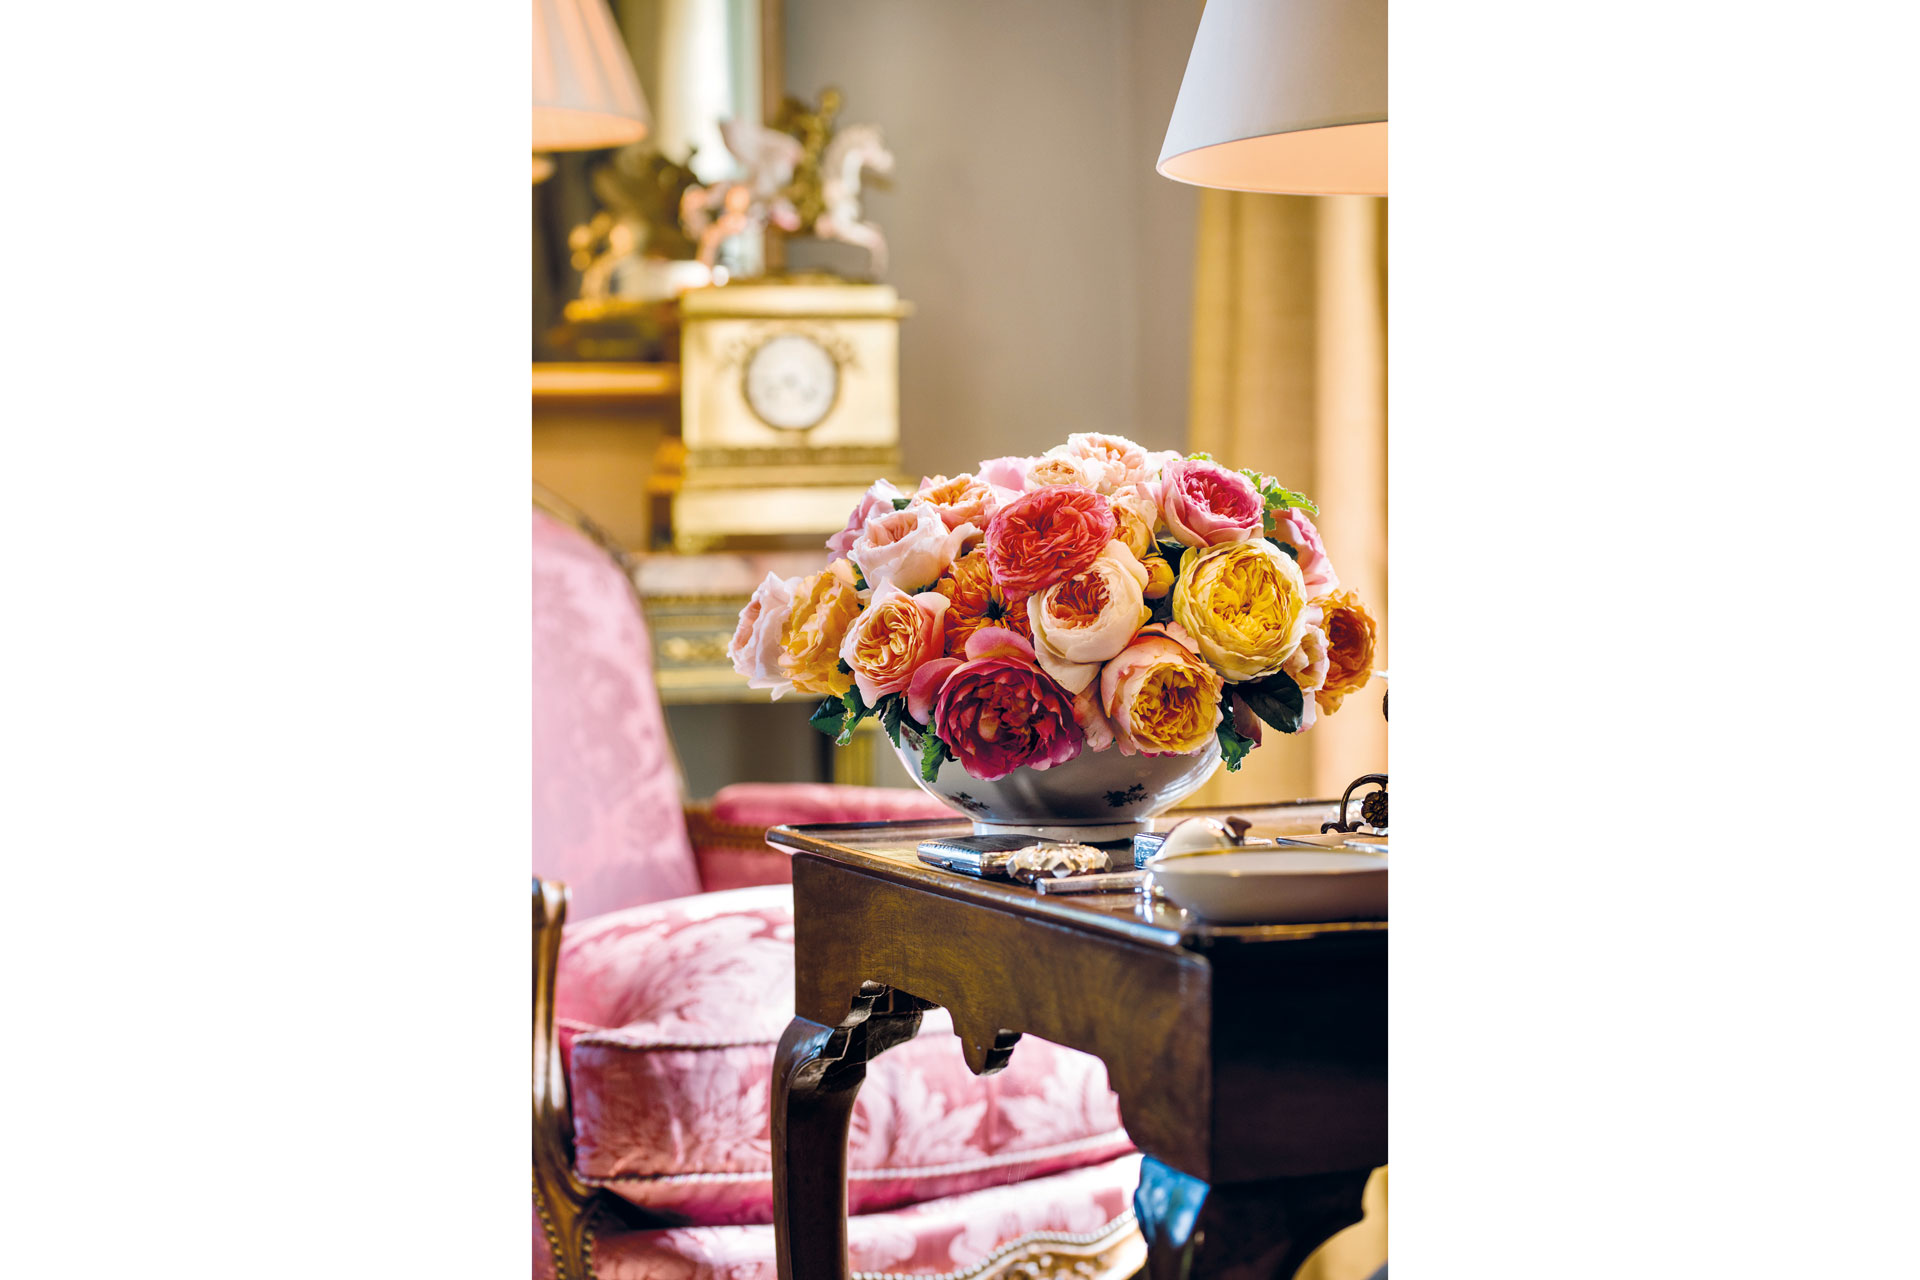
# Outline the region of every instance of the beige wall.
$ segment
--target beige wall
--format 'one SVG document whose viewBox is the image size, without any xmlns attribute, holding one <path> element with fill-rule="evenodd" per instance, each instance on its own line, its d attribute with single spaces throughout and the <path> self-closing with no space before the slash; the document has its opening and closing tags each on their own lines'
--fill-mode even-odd
<svg viewBox="0 0 1920 1280">
<path fill-rule="evenodd" d="M 830 83 L 846 92 L 842 123 L 878 123 L 897 159 L 891 191 L 872 191 L 867 210 L 889 236 L 893 260 L 887 277 L 919 310 L 902 328 L 902 443 L 909 471 L 953 473 L 988 455 L 1036 452 L 1078 430 L 1116 430 L 1154 448 L 1185 447 L 1196 192 L 1152 171 L 1199 15 L 1199 5 L 1153 0 L 786 0 L 788 91 L 808 98 Z M 789 264 L 865 271 L 865 253 L 795 241 Z"/>
</svg>

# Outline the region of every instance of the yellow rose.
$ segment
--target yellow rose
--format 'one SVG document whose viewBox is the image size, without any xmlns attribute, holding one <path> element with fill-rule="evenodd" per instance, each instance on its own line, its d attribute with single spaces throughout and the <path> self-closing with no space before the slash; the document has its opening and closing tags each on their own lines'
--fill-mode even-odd
<svg viewBox="0 0 1920 1280">
<path fill-rule="evenodd" d="M 1188 754 L 1202 750 L 1212 741 L 1220 718 L 1223 686 L 1221 677 L 1196 655 L 1180 633 L 1149 627 L 1103 668 L 1099 685 L 1102 709 L 1108 718 L 1117 744 L 1123 754 Z"/>
<path fill-rule="evenodd" d="M 794 594 L 791 612 L 781 634 L 782 655 L 778 663 L 798 691 L 810 694 L 840 696 L 853 686 L 853 675 L 840 669 L 840 651 L 846 632 L 861 608 L 850 561 L 838 559 L 823 570 L 801 581 Z"/>
<path fill-rule="evenodd" d="M 1263 538 L 1193 549 L 1184 556 L 1173 590 L 1172 616 L 1198 643 L 1201 655 L 1229 682 L 1253 681 L 1280 671 L 1299 646 L 1305 626 L 1305 588 L 1303 576 L 1293 559 Z"/>
<path fill-rule="evenodd" d="M 1148 583 L 1144 590 L 1144 598 L 1157 600 L 1163 597 L 1171 590 L 1175 580 L 1174 572 L 1168 561 L 1162 556 L 1152 555 L 1141 561 L 1149 574 Z"/>
<path fill-rule="evenodd" d="M 1313 694 L 1321 710 L 1328 715 L 1336 712 L 1347 695 L 1361 689 L 1371 677 L 1377 626 L 1354 592 L 1346 590 L 1319 599 L 1315 603 L 1324 611 L 1327 654 L 1327 673 L 1324 685 Z"/>
</svg>

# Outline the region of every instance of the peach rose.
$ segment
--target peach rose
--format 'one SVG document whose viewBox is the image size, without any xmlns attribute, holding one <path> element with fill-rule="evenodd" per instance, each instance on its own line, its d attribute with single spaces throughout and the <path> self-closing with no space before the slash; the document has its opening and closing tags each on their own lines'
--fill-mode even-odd
<svg viewBox="0 0 1920 1280">
<path fill-rule="evenodd" d="M 844 528 L 830 537 L 825 545 L 836 556 L 845 556 L 869 521 L 877 516 L 894 510 L 894 499 L 907 496 L 888 480 L 882 479 L 875 482 L 852 511 Z"/>
<path fill-rule="evenodd" d="M 1310 597 L 1317 598 L 1330 594 L 1339 588 L 1339 580 L 1326 554 L 1321 536 L 1305 511 L 1297 507 L 1272 512 L 1275 527 L 1271 537 L 1292 547 Z"/>
<path fill-rule="evenodd" d="M 1117 536 L 1137 558 L 1144 560 L 1153 550 L 1155 539 L 1154 534 L 1160 518 L 1158 496 L 1151 482 L 1144 481 L 1126 486 L 1111 493 L 1109 499 L 1117 524 Z"/>
<path fill-rule="evenodd" d="M 1321 711 L 1328 715 L 1337 712 L 1345 697 L 1363 687 L 1371 677 L 1377 626 L 1354 592 L 1348 590 L 1314 601 L 1324 612 L 1328 668 L 1324 683 L 1314 696 Z"/>
<path fill-rule="evenodd" d="M 750 689 L 771 689 L 774 701 L 794 687 L 779 666 L 782 633 L 792 608 L 794 590 L 800 579 L 783 579 L 770 572 L 757 588 L 740 615 L 734 635 L 728 646 L 727 655 L 737 673 L 747 677 Z"/>
<path fill-rule="evenodd" d="M 938 476 L 924 478 L 913 496 L 918 501 L 925 501 L 937 508 L 950 529 L 963 524 L 970 524 L 983 531 L 991 516 L 1017 493 L 991 484 L 967 472 L 955 477 Z"/>
<path fill-rule="evenodd" d="M 947 657 L 960 657 L 968 639 L 974 632 L 987 627 L 1008 628 L 1031 640 L 1024 594 L 1004 590 L 994 581 L 983 551 L 973 550 L 959 557 L 933 588 L 952 602 L 945 616 L 945 652 Z"/>
<path fill-rule="evenodd" d="M 1036 658 L 1042 668 L 1070 693 L 1079 694 L 1099 675 L 1099 664 L 1121 652 L 1151 615 L 1143 600 L 1148 572 L 1123 543 L 1110 541 L 1087 569 L 1027 598 L 1028 616 Z"/>
<path fill-rule="evenodd" d="M 1161 516 L 1173 537 L 1188 547 L 1202 547 L 1244 541 L 1260 536 L 1264 528 L 1264 500 L 1248 477 L 1204 459 L 1187 458 L 1167 463 L 1160 482 Z"/>
<path fill-rule="evenodd" d="M 950 604 L 946 596 L 931 591 L 910 595 L 889 583 L 874 590 L 871 599 L 849 627 L 840 649 L 840 659 L 849 666 L 864 703 L 871 707 L 888 694 L 904 692 L 918 666 L 944 654 L 944 616 Z"/>
<path fill-rule="evenodd" d="M 804 579 L 795 587 L 792 607 L 782 631 L 780 667 L 796 689 L 808 694 L 841 696 L 853 685 L 852 675 L 840 669 L 839 650 L 847 630 L 861 609 L 852 566 L 846 559 L 836 559 L 824 570 Z"/>
<path fill-rule="evenodd" d="M 1061 485 L 1080 485 L 1092 488 L 1090 472 L 1079 460 L 1067 457 L 1046 455 L 1034 460 L 1026 474 L 1026 489 L 1030 491 L 1044 486 Z"/>
<path fill-rule="evenodd" d="M 1150 478 L 1156 471 L 1143 447 L 1124 437 L 1100 433 L 1072 433 L 1065 444 L 1047 450 L 1046 457 L 1071 459 L 1077 463 L 1085 478 L 1083 482 L 1106 496 Z"/>
<path fill-rule="evenodd" d="M 964 540 L 981 532 L 976 526 L 965 523 L 950 529 L 938 508 L 930 503 L 917 500 L 902 510 L 882 512 L 867 522 L 848 553 L 872 589 L 889 583 L 914 592 L 930 587 L 953 562 Z"/>
<path fill-rule="evenodd" d="M 1303 693 L 1302 711 L 1296 732 L 1304 732 L 1313 727 L 1319 717 L 1315 694 L 1325 685 L 1329 667 L 1327 639 L 1324 629 L 1324 612 L 1318 604 L 1312 604 L 1304 612 L 1305 625 L 1299 647 L 1283 666 L 1283 670 L 1292 677 Z"/>
<path fill-rule="evenodd" d="M 989 522 L 983 549 L 996 582 L 1005 590 L 1032 594 L 1086 569 L 1113 538 L 1118 524 L 1108 501 L 1090 489 L 1080 485 L 1052 485 L 1026 493 L 1004 505 Z"/>
<path fill-rule="evenodd" d="M 1224 681 L 1200 655 L 1193 641 L 1177 624 L 1143 629 L 1131 644 L 1103 667 L 1100 680 L 1101 700 L 1115 740 L 1122 754 L 1187 754 L 1200 751 L 1213 739 L 1220 716 Z"/>
</svg>

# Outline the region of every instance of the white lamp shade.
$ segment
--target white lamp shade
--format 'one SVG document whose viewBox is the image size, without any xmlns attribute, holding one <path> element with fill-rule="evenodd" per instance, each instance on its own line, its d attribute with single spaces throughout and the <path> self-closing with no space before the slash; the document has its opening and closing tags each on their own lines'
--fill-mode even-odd
<svg viewBox="0 0 1920 1280">
<path fill-rule="evenodd" d="M 1234 190 L 1300 194 L 1387 195 L 1387 0 L 1207 0 L 1157 166 L 1158 173 L 1182 182 Z"/>
<path fill-rule="evenodd" d="M 592 149 L 625 145 L 645 137 L 650 123 L 647 106 L 625 45 L 604 0 L 533 0 L 532 151 Z"/>
</svg>

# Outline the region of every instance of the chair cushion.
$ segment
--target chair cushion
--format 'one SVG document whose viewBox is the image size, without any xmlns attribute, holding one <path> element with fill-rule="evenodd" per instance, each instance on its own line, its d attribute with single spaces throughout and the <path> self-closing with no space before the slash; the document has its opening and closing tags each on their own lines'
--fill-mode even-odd
<svg viewBox="0 0 1920 1280">
<path fill-rule="evenodd" d="M 613 558 L 581 534 L 536 509 L 532 523 L 533 873 L 568 884 L 571 892 L 570 919 L 581 920 L 613 909 L 695 893 L 700 888 L 682 813 L 682 791 L 653 677 L 649 642 L 632 585 Z"/>
<path fill-rule="evenodd" d="M 918 790 L 826 784 L 737 783 L 720 789 L 710 805 L 690 807 L 689 816 L 702 888 L 708 891 L 791 882 L 790 855 L 767 844 L 764 835 L 772 825 L 955 818 L 955 812 L 940 801 Z"/>
<path fill-rule="evenodd" d="M 615 913 L 567 929 L 558 974 L 557 1023 L 568 1064 L 579 1171 L 584 1180 L 679 1221 L 708 1225 L 770 1222 L 771 1182 L 768 1100 L 774 1046 L 793 1014 L 791 888 L 766 886 L 700 895 Z M 970 1073 L 944 1011 L 926 1014 L 920 1036 L 874 1060 L 851 1121 L 849 1196 L 853 1213 L 879 1210 L 1106 1161 L 1130 1150 L 1102 1062 L 1033 1037 L 1022 1039 L 1007 1069 L 984 1079 Z"/>
<path fill-rule="evenodd" d="M 1127 1156 L 1088 1167 L 1011 1186 L 986 1189 L 891 1211 L 851 1218 L 848 1225 L 849 1255 L 853 1274 L 949 1275 L 977 1265 L 1032 1236 L 1097 1239 L 1122 1226 L 1130 1216 L 1131 1197 L 1138 1180 L 1139 1156 Z M 776 1280 L 773 1229 L 770 1225 L 728 1225 L 596 1234 L 592 1250 L 593 1269 L 600 1280 Z"/>
</svg>

